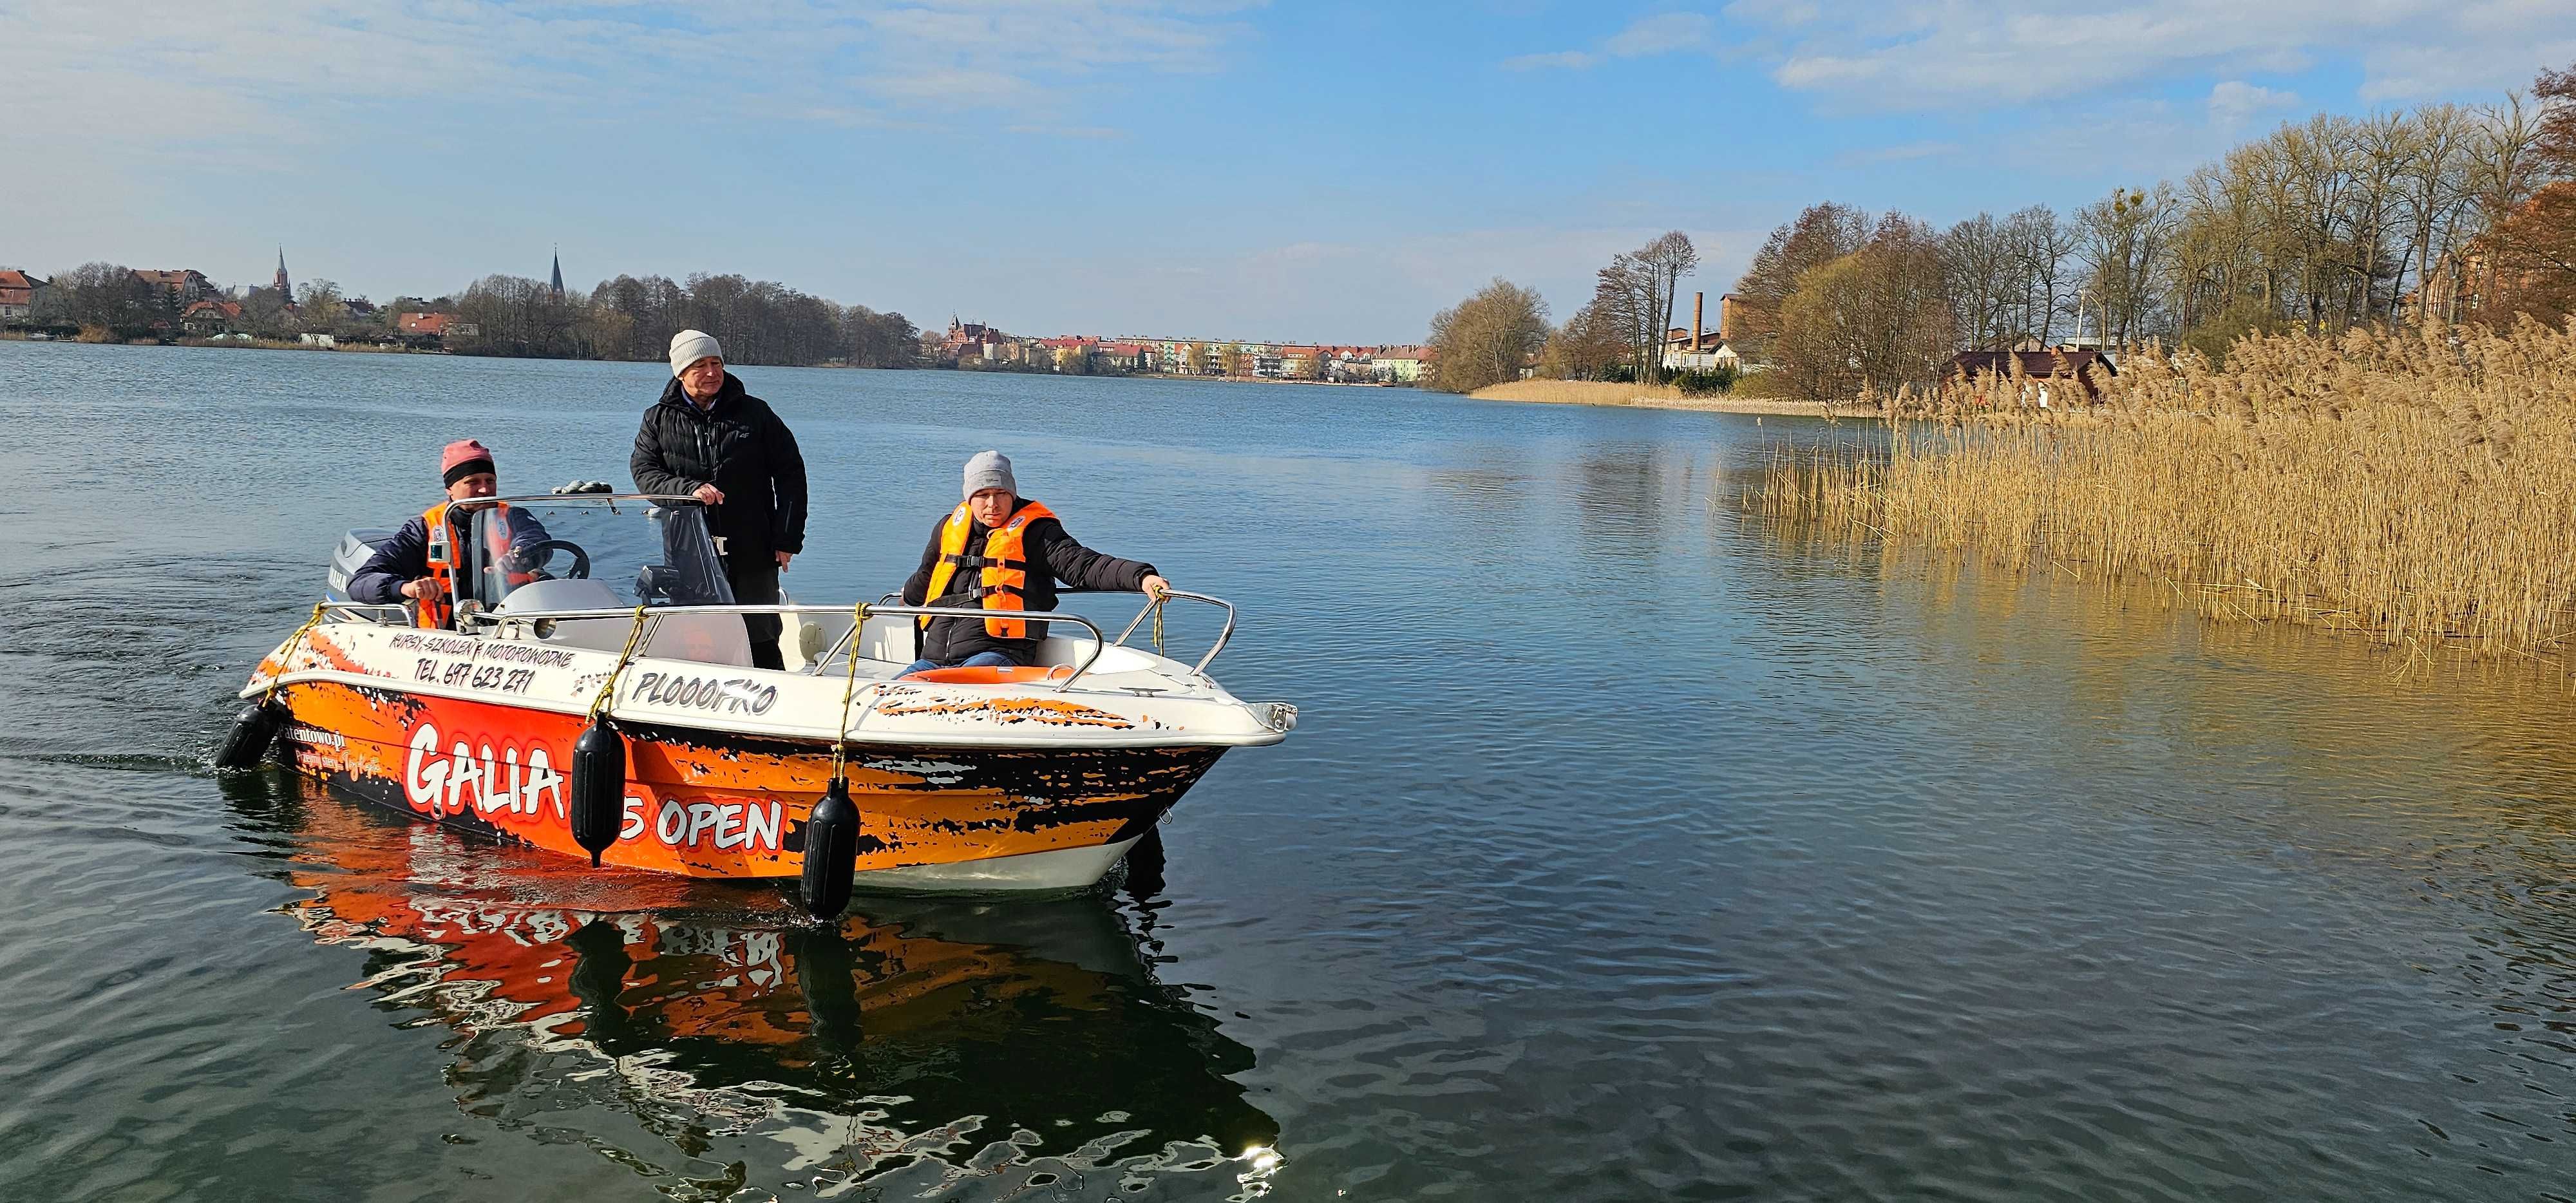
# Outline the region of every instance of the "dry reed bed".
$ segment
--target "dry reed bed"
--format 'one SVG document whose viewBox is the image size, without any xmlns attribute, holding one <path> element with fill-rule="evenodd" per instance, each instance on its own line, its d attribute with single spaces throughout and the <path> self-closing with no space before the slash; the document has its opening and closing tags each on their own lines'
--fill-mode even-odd
<svg viewBox="0 0 2576 1203">
<path fill-rule="evenodd" d="M 1679 400 L 1683 398 L 1678 388 L 1667 385 L 1534 378 L 1500 383 L 1476 391 L 1472 396 L 1482 399 L 1561 404 L 1626 405 L 1637 399 Z"/>
<path fill-rule="evenodd" d="M 2465 327 L 2266 338 L 2237 343 L 2223 369 L 2190 352 L 2171 357 L 2147 348 L 2124 358 L 2120 377 L 2100 380 L 2103 404 L 2081 415 L 2028 407 L 2028 380 L 1988 378 L 1889 398 L 1884 438 L 1865 448 L 1776 454 L 1771 470 L 1742 496 L 1746 508 L 1834 532 L 1957 551 L 2001 566 L 2168 585 L 2217 618 L 2282 619 L 2362 632 L 2423 652 L 2449 644 L 2491 654 L 2556 655 L 2576 628 L 2576 332 L 2525 324 L 2507 332 Z"/>
</svg>

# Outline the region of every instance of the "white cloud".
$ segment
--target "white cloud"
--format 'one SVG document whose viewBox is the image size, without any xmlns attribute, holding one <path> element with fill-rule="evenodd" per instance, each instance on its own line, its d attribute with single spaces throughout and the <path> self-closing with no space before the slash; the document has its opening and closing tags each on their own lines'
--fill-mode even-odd
<svg viewBox="0 0 2576 1203">
<path fill-rule="evenodd" d="M 1559 68 L 1580 70 L 1592 67 L 1602 61 L 1602 55 L 1583 51 L 1561 51 L 1521 55 L 1506 59 L 1502 64 L 1506 69 L 1525 70 Z"/>
<path fill-rule="evenodd" d="M 1969 5 L 1950 0 L 1740 0 L 1727 8 L 1730 40 L 1774 39 L 1772 76 L 1784 86 L 1818 94 L 1836 108 L 1993 108 L 2078 96 L 2192 72 L 2232 75 L 2302 71 L 2323 53 L 2350 56 L 2364 64 L 2366 98 L 2404 99 L 2469 87 L 2499 87 L 2524 83 L 2538 66 L 2576 55 L 2576 9 L 2559 0 L 2276 0 L 2254 6 L 2233 0 L 2040 0 L 2016 4 Z"/>
<path fill-rule="evenodd" d="M 2296 93 L 2268 88 L 2237 80 L 2216 83 L 2205 101 L 2212 123 L 2226 129 L 2236 129 L 2257 118 L 2297 106 L 2301 99 Z"/>
<path fill-rule="evenodd" d="M 1742 21 L 1757 22 L 1785 28 L 1808 24 L 1821 20 L 1823 16 L 1822 6 L 1814 0 L 1736 0 L 1722 10 L 1727 17 Z"/>
<path fill-rule="evenodd" d="M 1614 58 L 1630 58 L 1712 49 L 1716 23 L 1705 15 L 1689 12 L 1672 12 L 1641 18 L 1603 41 L 1597 51 L 1572 50 L 1526 54 L 1506 59 L 1502 65 L 1508 69 L 1523 70 L 1548 68 L 1587 69 Z"/>
<path fill-rule="evenodd" d="M 1704 15 L 1686 12 L 1673 12 L 1640 19 L 1603 44 L 1605 53 L 1621 57 L 1642 56 L 1704 47 L 1715 23 Z"/>
<path fill-rule="evenodd" d="M 905 110 L 980 109 L 1054 121 L 1089 83 L 1111 71 L 1196 72 L 1221 68 L 1241 32 L 1229 19 L 1250 0 L 770 0 L 713 11 L 673 0 L 521 8 L 495 0 L 379 5 L 343 0 L 281 0 L 238 7 L 168 0 L 105 4 L 90 0 L 23 0 L 0 8 L 0 41 L 9 45 L 19 102 L 10 113 L 13 126 L 65 156 L 133 152 L 158 167 L 176 155 L 255 166 L 267 147 L 381 133 L 389 116 L 408 129 L 455 121 L 477 107 L 533 122 L 622 121 L 661 111 L 762 116 L 849 126 L 900 124 Z"/>
</svg>

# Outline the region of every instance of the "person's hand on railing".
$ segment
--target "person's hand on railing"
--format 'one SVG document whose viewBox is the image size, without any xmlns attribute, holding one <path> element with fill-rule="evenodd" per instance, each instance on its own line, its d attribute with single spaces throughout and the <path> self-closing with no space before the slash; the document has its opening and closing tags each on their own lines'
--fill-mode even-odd
<svg viewBox="0 0 2576 1203">
<path fill-rule="evenodd" d="M 1143 578 L 1140 588 L 1151 599 L 1158 602 L 1166 600 L 1171 592 L 1170 582 L 1158 574 L 1148 574 Z"/>
</svg>

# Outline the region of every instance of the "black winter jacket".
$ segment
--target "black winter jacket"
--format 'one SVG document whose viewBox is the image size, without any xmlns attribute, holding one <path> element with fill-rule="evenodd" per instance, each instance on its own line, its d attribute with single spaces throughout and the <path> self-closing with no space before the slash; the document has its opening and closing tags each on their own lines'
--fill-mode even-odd
<svg viewBox="0 0 2576 1203">
<path fill-rule="evenodd" d="M 704 411 L 687 397 L 678 378 L 671 379 L 658 403 L 644 414 L 629 465 L 639 492 L 682 496 L 710 483 L 725 495 L 725 502 L 709 509 L 710 533 L 722 539 L 727 560 L 738 563 L 767 560 L 773 552 L 802 552 L 807 511 L 806 470 L 794 435 L 764 402 L 750 395 L 729 371 L 712 405 Z"/>
<path fill-rule="evenodd" d="M 1022 533 L 1022 548 L 1030 562 L 1023 605 L 1030 611 L 1053 610 L 1057 603 L 1056 582 L 1078 590 L 1140 590 L 1144 578 L 1157 572 L 1151 564 L 1113 557 L 1080 545 L 1054 517 L 1032 521 Z M 935 618 L 921 641 L 920 657 L 949 665 L 981 652 L 998 650 L 1020 665 L 1034 665 L 1039 641 L 1046 636 L 1046 623 L 1030 623 L 1030 638 L 1008 639 L 990 635 L 981 619 Z M 934 524 L 919 566 L 906 582 L 902 594 L 905 604 L 974 608 L 982 603 L 971 591 L 979 586 L 980 572 L 962 567 L 950 578 L 947 597 L 926 603 L 922 600 L 939 559 L 944 515 Z M 992 530 L 975 521 L 962 554 L 981 557 Z"/>
<path fill-rule="evenodd" d="M 400 593 L 405 584 L 428 576 L 428 525 L 424 515 L 414 515 L 353 574 L 347 586 L 350 601 L 365 604 L 402 604 L 409 600 Z M 548 539 L 548 533 L 527 510 L 512 506 L 507 512 L 512 545 L 526 547 Z M 460 549 L 456 557 L 461 561 L 472 537 L 457 510 L 449 510 L 451 546 Z M 460 587 L 471 596 L 471 586 Z M 503 565 L 516 570 L 522 565 Z M 505 562 L 515 557 L 504 555 Z"/>
</svg>

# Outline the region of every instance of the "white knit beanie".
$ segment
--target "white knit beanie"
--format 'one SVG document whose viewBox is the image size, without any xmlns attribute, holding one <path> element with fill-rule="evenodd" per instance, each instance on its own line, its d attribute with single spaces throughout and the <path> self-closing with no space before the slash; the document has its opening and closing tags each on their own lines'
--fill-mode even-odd
<svg viewBox="0 0 2576 1203">
<path fill-rule="evenodd" d="M 723 353 L 715 336 L 693 329 L 685 329 L 674 335 L 669 346 L 669 359 L 673 376 L 677 377 L 689 366 L 701 359 L 712 357 L 721 358 Z"/>
<path fill-rule="evenodd" d="M 971 499 L 978 491 L 997 487 L 1017 495 L 1016 484 L 1010 460 L 995 449 L 975 453 L 966 463 L 963 472 L 964 497 Z"/>
</svg>

